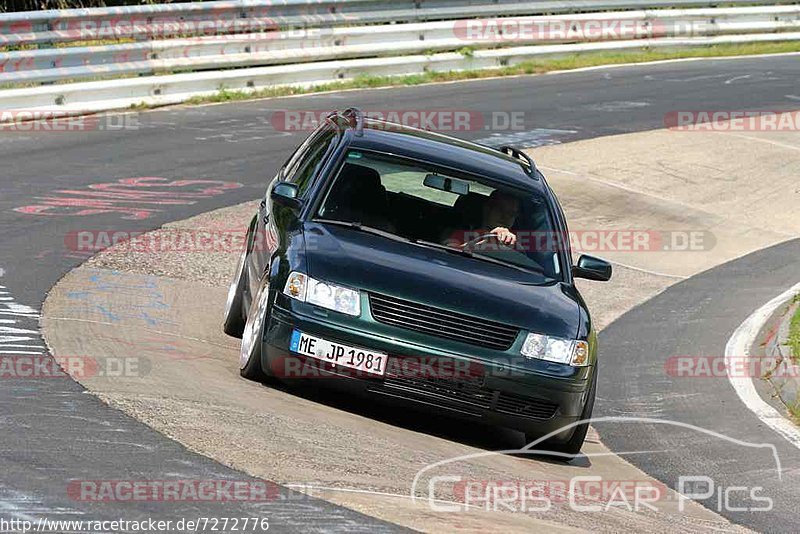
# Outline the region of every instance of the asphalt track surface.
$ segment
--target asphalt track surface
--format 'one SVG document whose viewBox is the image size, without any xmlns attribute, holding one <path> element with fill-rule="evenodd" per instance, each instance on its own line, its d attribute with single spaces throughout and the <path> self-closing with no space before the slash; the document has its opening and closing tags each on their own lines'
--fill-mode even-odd
<svg viewBox="0 0 800 534">
<path fill-rule="evenodd" d="M 4 164 L 0 188 L 0 288 L 18 303 L 38 309 L 47 292 L 60 277 L 86 259 L 67 250 L 64 237 L 78 230 L 146 230 L 216 208 L 258 198 L 277 169 L 305 133 L 278 132 L 269 121 L 273 110 L 321 110 L 354 105 L 366 109 L 450 109 L 524 113 L 526 132 L 502 140 L 525 146 L 663 128 L 665 113 L 677 110 L 796 109 L 800 64 L 797 55 L 633 66 L 551 75 L 379 90 L 347 92 L 211 106 L 166 109 L 138 115 L 138 129 L 59 132 L 0 132 L 0 155 Z M 272 530 L 391 530 L 397 527 L 315 499 L 286 498 L 265 504 L 129 503 L 95 503 L 72 500 L 65 491 L 70 480 L 248 479 L 244 475 L 189 451 L 138 422 L 109 408 L 69 379 L 3 380 L 0 398 L 0 516 L 129 519 L 269 515 Z M 792 283 L 790 267 L 799 247 L 795 244 L 763 251 L 682 283 L 618 320 L 602 334 L 604 358 L 597 415 L 643 414 L 631 400 L 633 394 L 673 396 L 676 400 L 654 416 L 719 427 L 751 442 L 775 441 L 787 465 L 797 467 L 798 455 L 745 410 L 731 387 L 719 382 L 680 401 L 664 378 L 662 354 L 708 352 L 722 354 L 727 336 L 754 309 Z M 667 482 L 691 465 L 697 472 L 728 481 L 728 469 L 740 474 L 753 467 L 756 482 L 764 478 L 765 463 L 745 448 L 732 457 L 727 444 L 656 429 L 645 430 L 611 424 L 600 428 L 613 450 L 678 449 L 684 453 L 628 458 Z M 91 186 L 136 177 L 166 178 L 137 191 L 155 191 L 153 184 L 185 179 L 242 183 L 242 187 L 207 187 L 192 183 L 172 186 L 196 194 L 172 204 L 151 204 L 142 196 L 126 197 L 86 215 L 64 198 L 90 198 Z M 785 474 L 773 514 L 721 512 L 740 523 L 767 530 L 793 530 L 791 499 L 796 503 L 799 485 Z M 21 213 L 17 208 L 47 204 L 47 214 Z M 486 139 L 491 133 L 483 130 L 457 133 L 467 139 Z M 13 325 L 33 327 L 34 317 Z M 126 205 L 127 211 L 106 211 Z"/>
<path fill-rule="evenodd" d="M 742 404 L 726 377 L 696 377 L 678 376 L 668 370 L 670 359 L 677 356 L 722 357 L 730 336 L 751 313 L 798 282 L 800 275 L 797 260 L 800 256 L 800 238 L 758 251 L 704 272 L 674 286 L 624 315 L 600 333 L 600 343 L 603 348 L 603 379 L 598 390 L 598 416 L 647 417 L 689 424 L 699 428 L 662 424 L 608 422 L 597 425 L 604 442 L 613 451 L 654 451 L 647 454 L 625 455 L 626 459 L 671 487 L 677 487 L 679 477 L 703 476 L 712 480 L 713 484 L 685 485 L 691 492 L 702 495 L 711 490 L 711 497 L 701 500 L 705 506 L 735 522 L 763 532 L 797 532 L 799 524 L 797 506 L 800 501 L 800 450 L 762 422 Z M 745 444 L 773 444 L 778 462 L 770 449 L 753 447 Z M 760 511 L 768 505 L 758 498 L 769 498 L 774 502 L 770 511 Z"/>
</svg>

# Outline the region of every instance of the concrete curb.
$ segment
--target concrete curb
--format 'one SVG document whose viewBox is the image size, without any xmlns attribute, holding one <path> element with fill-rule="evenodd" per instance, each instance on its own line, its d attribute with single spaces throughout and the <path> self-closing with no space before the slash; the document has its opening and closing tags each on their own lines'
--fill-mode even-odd
<svg viewBox="0 0 800 534">
<path fill-rule="evenodd" d="M 795 297 L 791 303 L 780 308 L 778 312 L 767 322 L 761 336 L 764 356 L 771 360 L 770 372 L 761 377 L 772 387 L 774 397 L 780 401 L 787 411 L 792 407 L 800 408 L 800 366 L 793 357 L 787 343 L 789 335 L 791 321 L 796 311 L 800 308 L 800 304 Z M 787 418 L 792 418 L 791 414 L 787 414 Z"/>
<path fill-rule="evenodd" d="M 730 383 L 745 406 L 752 412 L 764 423 L 794 446 L 800 448 L 800 429 L 772 406 L 763 400 L 757 391 L 752 377 L 747 372 L 743 375 L 735 372 L 737 359 L 747 359 L 752 358 L 753 345 L 757 342 L 759 333 L 777 311 L 785 306 L 800 290 L 800 282 L 788 290 L 774 298 L 752 313 L 736 330 L 731 336 L 725 348 L 725 354 L 728 378 Z"/>
</svg>

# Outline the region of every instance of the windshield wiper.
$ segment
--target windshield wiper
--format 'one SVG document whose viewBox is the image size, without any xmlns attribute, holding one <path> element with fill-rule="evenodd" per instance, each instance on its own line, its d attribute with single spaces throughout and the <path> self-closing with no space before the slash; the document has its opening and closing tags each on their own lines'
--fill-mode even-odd
<svg viewBox="0 0 800 534">
<path fill-rule="evenodd" d="M 434 248 L 448 252 L 508 267 L 525 272 L 533 272 L 544 275 L 543 269 L 525 267 L 481 254 L 468 251 L 464 249 L 427 241 L 423 240 L 411 240 L 412 243 L 430 248 Z"/>
<path fill-rule="evenodd" d="M 312 222 L 336 225 L 345 227 L 388 238 L 394 240 L 404 242 L 409 242 L 409 240 L 398 235 L 363 224 L 359 222 L 334 220 L 332 219 L 312 219 Z"/>
<path fill-rule="evenodd" d="M 410 241 L 418 245 L 430 248 L 433 248 L 460 255 L 467 257 L 474 257 L 473 253 L 464 249 L 441 244 L 418 239 L 415 239 Z"/>
</svg>

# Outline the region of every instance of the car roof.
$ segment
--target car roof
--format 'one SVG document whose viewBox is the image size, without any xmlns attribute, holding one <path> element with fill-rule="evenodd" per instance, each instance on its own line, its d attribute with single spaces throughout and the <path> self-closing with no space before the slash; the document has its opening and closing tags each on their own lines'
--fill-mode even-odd
<svg viewBox="0 0 800 534">
<path fill-rule="evenodd" d="M 472 175 L 481 176 L 502 184 L 539 192 L 544 192 L 544 182 L 528 174 L 528 164 L 493 148 L 445 135 L 385 121 L 365 118 L 364 123 L 363 134 L 351 136 L 350 147 L 392 154 L 420 160 L 439 166 L 453 168 Z"/>
</svg>

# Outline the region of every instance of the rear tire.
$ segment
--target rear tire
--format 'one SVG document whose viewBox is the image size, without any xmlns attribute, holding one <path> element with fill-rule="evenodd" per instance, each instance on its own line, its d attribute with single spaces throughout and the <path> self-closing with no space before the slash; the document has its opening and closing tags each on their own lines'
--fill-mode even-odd
<svg viewBox="0 0 800 534">
<path fill-rule="evenodd" d="M 248 252 L 246 248 L 240 257 L 233 279 L 229 288 L 224 315 L 223 330 L 227 335 L 238 338 L 242 338 L 245 327 L 246 321 L 242 314 L 244 298 L 244 292 L 247 286 L 247 272 L 246 265 Z"/>
<path fill-rule="evenodd" d="M 260 381 L 266 380 L 267 376 L 262 367 L 262 357 L 263 335 L 267 317 L 267 307 L 270 287 L 266 284 L 262 284 L 252 301 L 243 332 L 239 363 L 241 376 L 249 380 Z"/>
<path fill-rule="evenodd" d="M 545 442 L 541 445 L 548 451 L 561 453 L 573 457 L 580 453 L 583 444 L 590 425 L 588 422 L 579 425 L 575 427 L 572 435 L 568 441 L 564 442 Z M 586 403 L 580 417 L 580 420 L 587 420 L 591 418 L 596 395 L 597 375 L 597 369 L 595 369 Z M 537 437 L 526 434 L 527 443 L 534 441 Z M 573 458 L 565 458 L 566 462 Z"/>
</svg>

